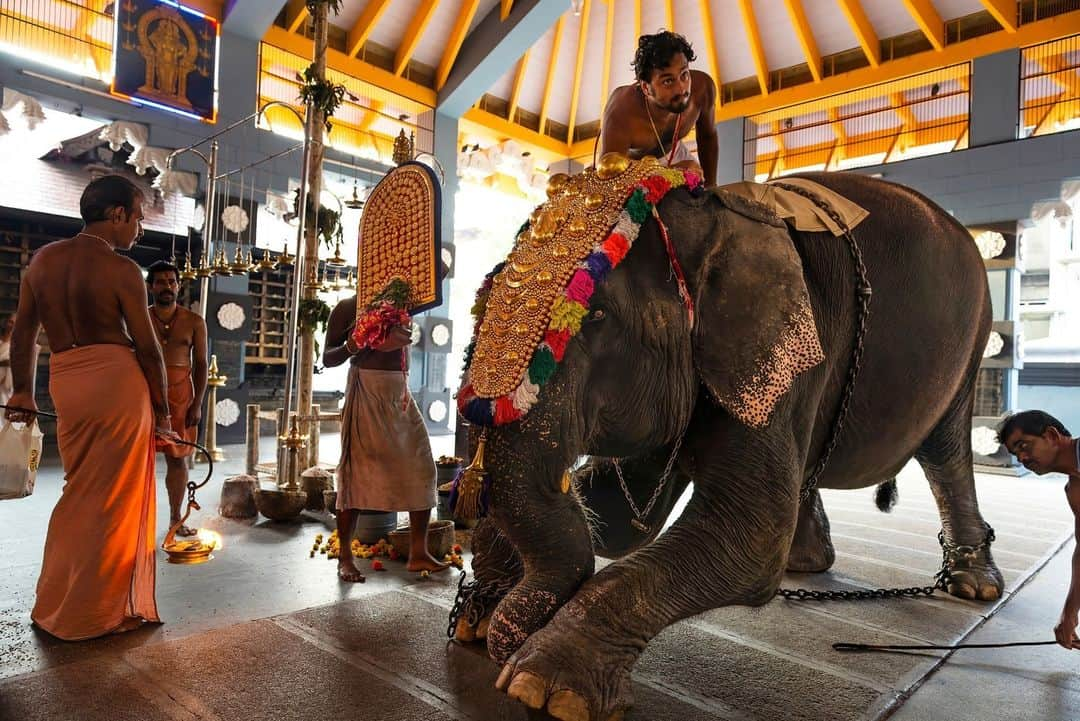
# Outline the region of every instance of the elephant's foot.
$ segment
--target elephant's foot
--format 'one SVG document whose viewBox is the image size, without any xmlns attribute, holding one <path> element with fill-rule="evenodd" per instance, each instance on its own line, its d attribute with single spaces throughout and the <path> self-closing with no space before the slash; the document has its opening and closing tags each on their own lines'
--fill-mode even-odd
<svg viewBox="0 0 1080 721">
<path fill-rule="evenodd" d="M 819 492 L 815 490 L 800 505 L 797 525 L 788 557 L 787 570 L 793 572 L 822 572 L 830 569 L 835 560 L 835 551 L 831 541 L 829 521 L 823 507 Z"/>
<path fill-rule="evenodd" d="M 529 584 L 523 584 L 511 592 L 496 609 L 490 620 L 487 631 L 487 644 L 489 656 L 498 663 L 505 663 L 525 642 L 534 633 L 543 627 L 555 614 L 565 601 L 549 590 L 538 589 Z"/>
<path fill-rule="evenodd" d="M 997 601 L 1002 595 L 1004 587 L 1003 577 L 993 560 L 988 548 L 967 556 L 954 553 L 946 555 L 952 566 L 948 572 L 945 590 L 951 595 L 966 600 Z"/>
<path fill-rule="evenodd" d="M 496 687 L 532 709 L 543 709 L 552 717 L 566 721 L 617 721 L 633 702 L 630 668 L 637 654 L 628 652 L 626 645 L 604 644 L 573 621 L 567 622 L 567 614 L 561 612 L 549 625 L 533 634 L 505 664 L 496 682 Z"/>
</svg>

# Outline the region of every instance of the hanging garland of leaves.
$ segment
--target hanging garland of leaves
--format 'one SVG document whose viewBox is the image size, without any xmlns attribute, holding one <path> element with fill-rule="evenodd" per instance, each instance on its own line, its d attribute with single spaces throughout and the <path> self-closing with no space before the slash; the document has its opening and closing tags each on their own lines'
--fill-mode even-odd
<svg viewBox="0 0 1080 721">
<path fill-rule="evenodd" d="M 324 115 L 324 122 L 327 132 L 331 131 L 332 125 L 331 118 L 343 101 L 346 93 L 345 85 L 334 83 L 328 79 L 318 80 L 314 62 L 304 70 L 302 75 L 298 73 L 297 78 L 300 83 L 299 98 L 305 104 L 309 104 L 315 109 L 321 111 Z"/>
<path fill-rule="evenodd" d="M 319 298 L 308 299 L 303 297 L 299 302 L 297 321 L 298 328 L 303 332 L 313 332 L 318 331 L 325 333 L 327 325 L 331 312 L 331 308 L 326 302 Z M 314 349 L 317 357 L 320 352 L 320 345 L 313 337 Z"/>
<path fill-rule="evenodd" d="M 341 223 L 341 213 L 320 204 L 318 212 L 313 220 L 312 215 L 312 200 L 310 194 L 307 199 L 307 216 L 305 222 L 309 225 L 314 222 L 318 233 L 325 247 L 330 248 L 337 242 L 343 242 L 343 229 Z M 299 188 L 294 193 L 293 211 L 294 215 L 299 215 Z"/>
</svg>

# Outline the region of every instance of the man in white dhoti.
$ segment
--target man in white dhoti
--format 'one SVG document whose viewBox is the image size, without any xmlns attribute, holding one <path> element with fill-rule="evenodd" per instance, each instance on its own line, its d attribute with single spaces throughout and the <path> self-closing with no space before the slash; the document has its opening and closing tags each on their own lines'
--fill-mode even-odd
<svg viewBox="0 0 1080 721">
<path fill-rule="evenodd" d="M 343 581 L 360 582 L 366 580 L 355 564 L 350 546 L 359 510 L 406 511 L 410 512 L 410 551 L 407 567 L 410 571 L 440 571 L 448 568 L 429 554 L 426 541 L 431 512 L 436 503 L 436 471 L 426 430 L 418 407 L 406 388 L 407 360 L 411 334 L 408 328 L 398 327 L 378 349 L 358 349 L 351 337 L 356 320 L 357 298 L 353 297 L 340 302 L 332 311 L 328 323 L 323 362 L 328 367 L 339 366 L 347 360 L 351 363 L 342 418 L 342 450 L 337 472 L 337 521 L 340 544 L 338 575 Z"/>
</svg>

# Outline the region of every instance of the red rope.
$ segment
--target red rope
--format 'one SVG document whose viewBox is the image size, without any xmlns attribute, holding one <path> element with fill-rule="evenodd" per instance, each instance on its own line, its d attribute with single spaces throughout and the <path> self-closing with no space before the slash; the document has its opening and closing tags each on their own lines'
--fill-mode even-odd
<svg viewBox="0 0 1080 721">
<path fill-rule="evenodd" d="M 674 248 L 667 230 L 657 210 L 654 205 L 652 212 L 659 226 L 672 271 L 676 277 L 679 293 L 687 310 L 691 330 L 694 325 L 694 304 L 687 287 L 683 271 L 675 253 Z"/>
</svg>

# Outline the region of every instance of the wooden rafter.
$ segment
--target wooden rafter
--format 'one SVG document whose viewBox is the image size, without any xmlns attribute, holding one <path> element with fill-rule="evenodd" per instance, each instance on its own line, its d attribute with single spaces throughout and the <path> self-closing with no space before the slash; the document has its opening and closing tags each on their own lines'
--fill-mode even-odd
<svg viewBox="0 0 1080 721">
<path fill-rule="evenodd" d="M 769 71 L 760 34 L 754 14 L 751 0 L 739 0 L 740 9 L 747 37 L 754 62 L 760 89 L 762 95 L 767 95 L 769 91 Z"/>
<path fill-rule="evenodd" d="M 642 21 L 641 14 L 641 0 L 631 0 L 633 7 L 634 32 L 633 37 L 633 43 L 632 47 L 636 50 L 638 39 L 641 34 L 641 25 Z"/>
<path fill-rule="evenodd" d="M 512 9 L 513 0 L 500 0 L 500 20 L 505 21 L 509 15 Z"/>
<path fill-rule="evenodd" d="M 600 101 L 600 117 L 602 118 L 609 94 L 611 55 L 612 41 L 614 33 L 614 19 L 615 15 L 614 0 L 607 0 L 606 5 L 604 52 L 603 51 L 601 86 Z"/>
<path fill-rule="evenodd" d="M 880 41 L 859 0 L 836 0 L 848 21 L 870 65 L 875 68 L 879 66 L 881 61 L 880 54 Z"/>
<path fill-rule="evenodd" d="M 699 0 L 699 10 L 701 22 L 701 28 L 705 43 L 705 52 L 707 56 L 713 80 L 718 89 L 722 84 L 717 51 L 715 40 L 709 0 Z M 715 105 L 719 107 L 721 103 L 721 95 L 718 91 Z"/>
<path fill-rule="evenodd" d="M 555 72 L 558 61 L 564 24 L 565 15 L 560 17 L 556 24 L 549 63 L 546 77 L 539 121 L 539 133 L 544 134 L 550 106 L 550 101 L 554 84 Z"/>
<path fill-rule="evenodd" d="M 1063 123 L 1073 119 L 1080 110 L 1080 77 L 1075 68 L 1070 68 L 1059 55 L 1040 60 L 1040 66 L 1051 80 L 1061 86 L 1063 90 L 1050 105 L 1046 113 L 1041 117 L 1034 130 L 1032 135 L 1041 135 L 1056 130 L 1055 123 Z"/>
<path fill-rule="evenodd" d="M 436 90 L 440 90 L 444 85 L 463 43 L 466 34 L 478 8 L 479 0 L 464 0 L 462 4 L 456 21 L 443 52 L 436 74 L 435 85 Z"/>
<path fill-rule="evenodd" d="M 395 55 L 394 70 L 395 75 L 401 76 L 413 55 L 438 6 L 439 0 L 422 0 L 421 6 L 416 10 Z"/>
<path fill-rule="evenodd" d="M 674 4 L 673 0 L 665 0 L 665 28 L 670 31 L 675 32 L 674 17 Z"/>
<path fill-rule="evenodd" d="M 519 61 L 515 74 L 508 106 L 508 120 L 513 121 L 518 107 L 523 81 L 528 65 L 530 54 L 530 50 L 527 49 Z"/>
<path fill-rule="evenodd" d="M 389 0 L 370 0 L 348 33 L 346 45 L 346 53 L 351 57 L 356 57 L 378 22 L 389 6 Z"/>
<path fill-rule="evenodd" d="M 302 27 L 309 17 L 309 13 L 306 4 L 306 0 L 289 0 L 286 7 L 286 30 L 290 33 L 295 33 Z"/>
<path fill-rule="evenodd" d="M 886 158 L 886 162 L 890 162 L 906 151 L 912 144 L 910 133 L 912 129 L 917 129 L 920 124 L 902 93 L 890 93 L 889 97 L 891 108 L 901 122 L 900 130 L 896 134 L 892 145 Z"/>
<path fill-rule="evenodd" d="M 374 123 L 381 116 L 384 103 L 379 100 L 371 100 L 369 108 L 365 112 L 363 117 L 356 127 L 358 131 L 365 132 L 369 130 Z"/>
<path fill-rule="evenodd" d="M 785 0 L 789 16 L 804 53 L 808 67 L 815 82 L 820 82 L 822 75 L 822 64 L 821 57 L 801 0 Z"/>
<path fill-rule="evenodd" d="M 903 0 L 907 9 L 935 50 L 943 50 L 945 43 L 945 28 L 943 20 L 929 0 Z"/>
<path fill-rule="evenodd" d="M 591 7 L 591 0 L 583 0 L 580 18 L 580 23 L 576 59 L 568 121 L 567 144 L 572 143 L 573 139 L 579 100 L 581 78 L 583 74 L 584 58 L 587 41 L 588 29 Z"/>
<path fill-rule="evenodd" d="M 1012 33 L 1017 31 L 1017 4 L 1016 0 L 981 0 L 981 3 L 1005 31 Z"/>
<path fill-rule="evenodd" d="M 909 138 L 908 147 L 917 147 L 939 141 L 948 128 L 955 127 L 959 143 L 963 141 L 968 124 L 966 114 L 919 123 L 893 133 L 884 133 L 880 130 L 871 131 L 865 134 L 848 136 L 847 141 L 848 148 L 858 148 L 857 157 L 882 154 L 888 154 L 897 142 L 897 136 L 902 132 Z M 827 164 L 836 151 L 836 141 L 828 140 L 808 146 L 785 146 L 780 150 L 761 154 L 755 159 L 756 174 L 768 173 L 779 164 L 780 168 L 800 167 Z"/>
</svg>

